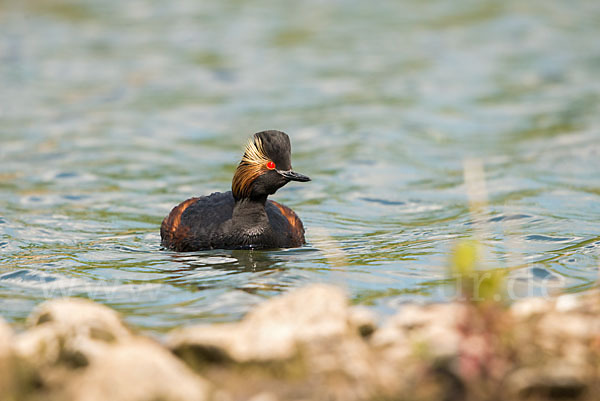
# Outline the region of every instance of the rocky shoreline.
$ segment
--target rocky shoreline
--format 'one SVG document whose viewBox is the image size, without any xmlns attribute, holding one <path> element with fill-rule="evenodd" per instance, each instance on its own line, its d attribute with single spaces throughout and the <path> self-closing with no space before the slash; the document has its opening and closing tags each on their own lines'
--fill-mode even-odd
<svg viewBox="0 0 600 401">
<path fill-rule="evenodd" d="M 39 305 L 28 318 L 26 330 L 18 333 L 0 319 L 0 400 L 101 401 L 189 401 L 366 400 L 596 400 L 600 391 L 600 294 L 591 292 L 584 295 L 564 295 L 550 299 L 532 298 L 519 301 L 508 307 L 492 302 L 480 304 L 464 302 L 424 305 L 406 305 L 379 326 L 369 309 L 350 305 L 343 291 L 337 287 L 315 284 L 266 301 L 246 315 L 240 322 L 186 327 L 173 330 L 162 342 L 137 334 L 125 325 L 116 312 L 100 304 L 77 298 L 51 300 Z"/>
</svg>

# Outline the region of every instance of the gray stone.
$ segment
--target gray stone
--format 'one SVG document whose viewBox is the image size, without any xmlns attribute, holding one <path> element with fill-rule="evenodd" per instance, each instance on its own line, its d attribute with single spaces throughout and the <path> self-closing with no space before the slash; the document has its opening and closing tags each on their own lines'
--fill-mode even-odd
<svg viewBox="0 0 600 401">
<path fill-rule="evenodd" d="M 556 300 L 555 307 L 556 311 L 560 312 L 565 313 L 573 311 L 580 309 L 583 303 L 582 298 L 579 294 L 564 294 L 566 295 L 559 296 Z"/>
<path fill-rule="evenodd" d="M 105 306 L 86 299 L 76 298 L 63 298 L 45 302 L 39 305 L 28 318 L 27 322 L 30 327 L 50 324 L 65 333 L 83 335 L 92 339 L 109 342 L 128 337 L 131 335 L 130 331 L 124 326 L 117 312 Z"/>
<path fill-rule="evenodd" d="M 586 377 L 585 372 L 576 367 L 566 365 L 561 361 L 555 361 L 542 368 L 520 368 L 513 372 L 506 380 L 506 386 L 507 394 L 511 394 L 522 399 L 549 399 L 552 395 L 552 399 L 578 399 L 587 390 Z"/>
<path fill-rule="evenodd" d="M 517 302 L 512 305 L 511 310 L 512 315 L 517 318 L 523 319 L 527 319 L 533 316 L 538 315 L 545 313 L 549 311 L 553 308 L 553 302 L 542 298 L 527 298 Z"/>
<path fill-rule="evenodd" d="M 191 350 L 201 359 L 214 360 L 230 359 L 238 362 L 284 360 L 289 359 L 297 355 L 299 344 L 342 336 L 346 334 L 351 328 L 349 309 L 346 296 L 338 287 L 316 284 L 292 292 L 283 296 L 271 299 L 260 305 L 252 311 L 239 323 L 212 325 L 203 325 L 180 329 L 170 333 L 167 344 L 180 355 Z"/>
<path fill-rule="evenodd" d="M 10 326 L 0 317 L 0 358 L 9 354 L 12 352 L 12 346 L 11 346 L 14 334 Z"/>
<path fill-rule="evenodd" d="M 12 346 L 13 333 L 11 328 L 0 317 L 0 399 L 9 399 L 16 387 L 14 371 L 14 356 Z"/>
<path fill-rule="evenodd" d="M 354 327 L 359 334 L 364 337 L 368 337 L 372 335 L 377 328 L 377 318 L 375 314 L 369 309 L 365 307 L 359 306 L 354 306 L 349 309 L 349 322 L 352 327 Z"/>
<path fill-rule="evenodd" d="M 18 356 L 28 361 L 39 368 L 60 362 L 75 367 L 85 366 L 93 356 L 102 354 L 109 344 L 129 339 L 133 336 L 122 323 L 117 313 L 109 308 L 91 301 L 77 298 L 50 300 L 37 307 L 27 320 L 28 330 L 18 335 L 14 342 L 14 349 Z"/>
<path fill-rule="evenodd" d="M 278 401 L 278 400 L 277 396 L 272 393 L 268 392 L 263 392 L 254 396 L 247 401 Z"/>
<path fill-rule="evenodd" d="M 37 375 L 34 369 L 25 362 L 19 358 L 14 349 L 14 341 L 16 336 L 9 325 L 0 318 L 0 400 L 16 400 L 25 399 L 34 389 L 37 382 Z"/>
<path fill-rule="evenodd" d="M 387 320 L 381 328 L 375 332 L 371 341 L 373 345 L 379 348 L 389 348 L 389 352 L 393 354 L 398 358 L 404 358 L 409 354 L 414 346 L 420 344 L 424 345 L 431 356 L 441 358 L 455 355 L 458 351 L 461 336 L 458 332 L 458 325 L 464 319 L 467 312 L 465 305 L 458 303 L 452 304 L 412 305 L 403 306 L 397 314 Z"/>
<path fill-rule="evenodd" d="M 138 338 L 133 341 L 127 341 L 109 346 L 103 354 L 95 356 L 81 373 L 74 376 L 64 391 L 64 398 L 82 401 L 152 401 L 156 400 L 173 401 L 197 401 L 208 400 L 210 393 L 210 385 L 199 376 L 195 375 L 190 369 L 164 348 L 150 340 Z"/>
</svg>

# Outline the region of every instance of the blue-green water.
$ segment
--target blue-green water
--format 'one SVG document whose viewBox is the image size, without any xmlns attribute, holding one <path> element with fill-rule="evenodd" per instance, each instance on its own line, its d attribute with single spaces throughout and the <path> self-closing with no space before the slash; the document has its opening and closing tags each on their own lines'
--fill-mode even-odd
<svg viewBox="0 0 600 401">
<path fill-rule="evenodd" d="M 470 1 L 235 1 L 91 1 L 16 0 L 0 3 L 0 309 L 5 320 L 20 322 L 41 300 L 68 295 L 88 297 L 118 309 L 132 325 L 159 332 L 177 325 L 235 319 L 261 300 L 314 281 L 345 286 L 354 301 L 385 315 L 405 301 L 447 300 L 454 292 L 448 282 L 448 255 L 457 239 L 476 234 L 486 246 L 485 266 L 507 268 L 512 297 L 590 290 L 597 281 L 600 238 L 600 4 L 596 1 L 567 2 L 546 0 L 492 2 Z M 306 226 L 308 245 L 300 249 L 257 252 L 217 251 L 180 254 L 160 249 L 159 223 L 174 205 L 189 197 L 227 190 L 247 137 L 263 129 L 284 129 L 292 138 L 294 168 L 314 179 L 308 184 L 290 183 L 273 197 L 296 210 Z M 473 225 L 463 166 L 483 165 L 487 201 Z"/>
</svg>

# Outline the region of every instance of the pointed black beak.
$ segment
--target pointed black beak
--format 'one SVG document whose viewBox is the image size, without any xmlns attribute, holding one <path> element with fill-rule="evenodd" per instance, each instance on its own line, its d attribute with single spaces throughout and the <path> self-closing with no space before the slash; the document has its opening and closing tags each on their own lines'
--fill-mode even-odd
<svg viewBox="0 0 600 401">
<path fill-rule="evenodd" d="M 312 181 L 309 177 L 291 170 L 283 171 L 278 169 L 278 173 L 288 180 L 295 181 L 303 182 Z"/>
</svg>

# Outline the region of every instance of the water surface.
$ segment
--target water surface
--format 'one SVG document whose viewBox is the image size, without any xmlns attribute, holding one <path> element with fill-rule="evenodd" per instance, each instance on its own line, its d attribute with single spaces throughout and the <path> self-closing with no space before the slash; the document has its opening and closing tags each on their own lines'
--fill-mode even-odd
<svg viewBox="0 0 600 401">
<path fill-rule="evenodd" d="M 586 291 L 597 283 L 600 239 L 600 7 L 597 1 L 568 2 L 540 0 L 526 2 L 432 1 L 377 2 L 339 1 L 280 2 L 267 0 L 203 2 L 115 1 L 13 1 L 0 4 L 0 309 L 5 320 L 22 322 L 33 306 L 46 299 L 64 296 L 83 296 L 117 308 L 135 327 L 160 332 L 181 324 L 234 320 L 262 300 L 308 283 L 327 282 L 345 287 L 354 301 L 385 315 L 404 302 L 448 300 L 453 294 L 447 271 L 448 254 L 457 239 L 477 235 L 486 246 L 485 267 L 507 269 L 515 297 Z M 289 250 L 176 253 L 160 249 L 159 222 L 175 204 L 190 197 L 228 189 L 247 137 L 262 129 L 282 129 L 292 137 L 294 169 L 312 177 L 310 184 L 290 183 L 273 197 L 297 211 L 307 228 L 307 247 Z M 486 203 L 474 217 L 469 208 L 469 191 L 464 179 L 465 166 L 483 166 Z"/>
</svg>

